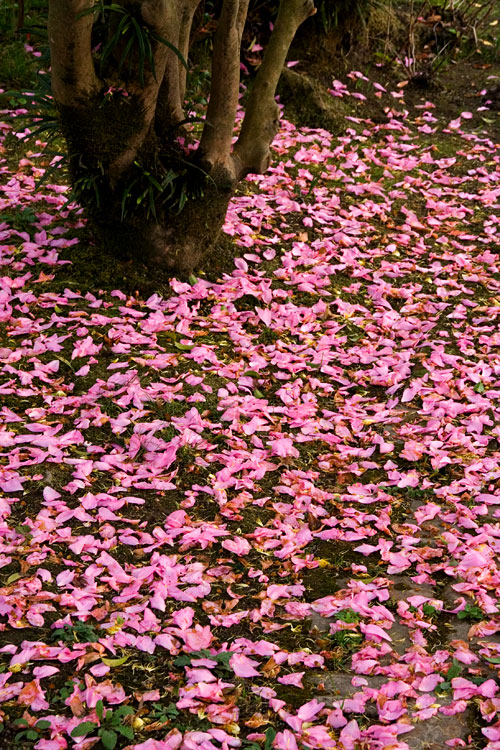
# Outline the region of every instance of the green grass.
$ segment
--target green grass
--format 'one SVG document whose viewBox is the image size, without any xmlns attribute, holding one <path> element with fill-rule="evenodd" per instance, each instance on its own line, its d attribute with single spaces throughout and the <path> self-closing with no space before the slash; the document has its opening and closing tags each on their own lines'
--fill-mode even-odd
<svg viewBox="0 0 500 750">
<path fill-rule="evenodd" d="M 20 40 L 16 40 L 3 45 L 2 55 L 0 57 L 0 87 L 10 89 L 20 89 L 32 85 L 34 79 L 36 58 L 27 53 L 24 47 L 24 42 Z"/>
</svg>

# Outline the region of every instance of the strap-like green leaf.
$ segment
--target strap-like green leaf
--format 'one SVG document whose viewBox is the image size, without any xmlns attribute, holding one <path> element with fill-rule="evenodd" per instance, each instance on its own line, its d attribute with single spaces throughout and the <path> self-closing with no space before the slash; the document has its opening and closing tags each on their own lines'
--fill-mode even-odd
<svg viewBox="0 0 500 750">
<path fill-rule="evenodd" d="M 180 51 L 170 42 L 156 32 L 154 31 L 150 31 L 150 36 L 156 41 L 164 45 L 170 49 L 178 58 L 187 71 L 188 70 L 188 66 L 186 61 L 184 57 Z"/>
<path fill-rule="evenodd" d="M 139 50 L 139 78 L 142 86 L 144 86 L 145 49 L 144 34 L 143 29 L 139 25 L 136 19 L 132 17 L 131 19 L 131 23 L 134 30 L 138 44 Z"/>
</svg>

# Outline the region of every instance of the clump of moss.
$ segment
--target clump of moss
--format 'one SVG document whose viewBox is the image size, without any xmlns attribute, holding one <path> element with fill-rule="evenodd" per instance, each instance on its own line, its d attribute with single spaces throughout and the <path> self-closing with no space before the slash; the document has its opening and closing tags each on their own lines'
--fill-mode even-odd
<svg viewBox="0 0 500 750">
<path fill-rule="evenodd" d="M 300 127 L 322 128 L 336 135 L 342 133 L 345 128 L 345 117 L 350 113 L 345 103 L 340 98 L 333 98 L 317 80 L 289 69 L 284 69 L 281 76 L 278 91 L 280 99 L 285 106 L 286 117 Z"/>
</svg>

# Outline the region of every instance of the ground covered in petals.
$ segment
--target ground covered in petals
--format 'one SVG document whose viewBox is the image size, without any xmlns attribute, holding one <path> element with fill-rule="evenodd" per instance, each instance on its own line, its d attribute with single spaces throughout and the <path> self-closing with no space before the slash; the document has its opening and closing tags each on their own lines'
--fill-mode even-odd
<svg viewBox="0 0 500 750">
<path fill-rule="evenodd" d="M 72 273 L 83 251 L 83 221 L 64 184 L 36 185 L 47 159 L 34 152 L 18 161 L 11 119 L 3 116 L 0 162 L 0 332 L 0 715 L 3 747 L 40 750 L 132 748 L 139 750 L 291 750 L 305 748 L 414 750 L 445 747 L 500 748 L 500 262 L 499 258 L 500 150 L 494 115 L 482 106 L 444 123 L 428 101 L 409 114 L 400 93 L 374 89 L 386 107 L 384 119 L 352 118 L 338 139 L 323 131 L 298 130 L 285 120 L 275 144 L 275 166 L 265 175 L 247 182 L 231 206 L 224 230 L 238 250 L 233 269 L 212 281 L 201 274 L 146 294 L 95 282 L 85 287 Z M 348 85 L 335 81 L 331 96 L 360 98 L 356 73 Z"/>
</svg>

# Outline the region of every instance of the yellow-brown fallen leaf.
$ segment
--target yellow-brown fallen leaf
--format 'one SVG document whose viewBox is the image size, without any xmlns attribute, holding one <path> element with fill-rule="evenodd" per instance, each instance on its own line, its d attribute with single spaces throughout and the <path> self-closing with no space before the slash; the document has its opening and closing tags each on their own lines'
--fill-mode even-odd
<svg viewBox="0 0 500 750">
<path fill-rule="evenodd" d="M 267 662 L 261 667 L 261 673 L 265 675 L 266 677 L 273 678 L 279 674 L 282 668 L 277 664 L 272 656 L 271 656 Z"/>
<path fill-rule="evenodd" d="M 244 722 L 245 726 L 252 728 L 256 728 L 270 723 L 269 720 L 264 717 L 260 712 L 256 712 L 248 720 Z"/>
</svg>

